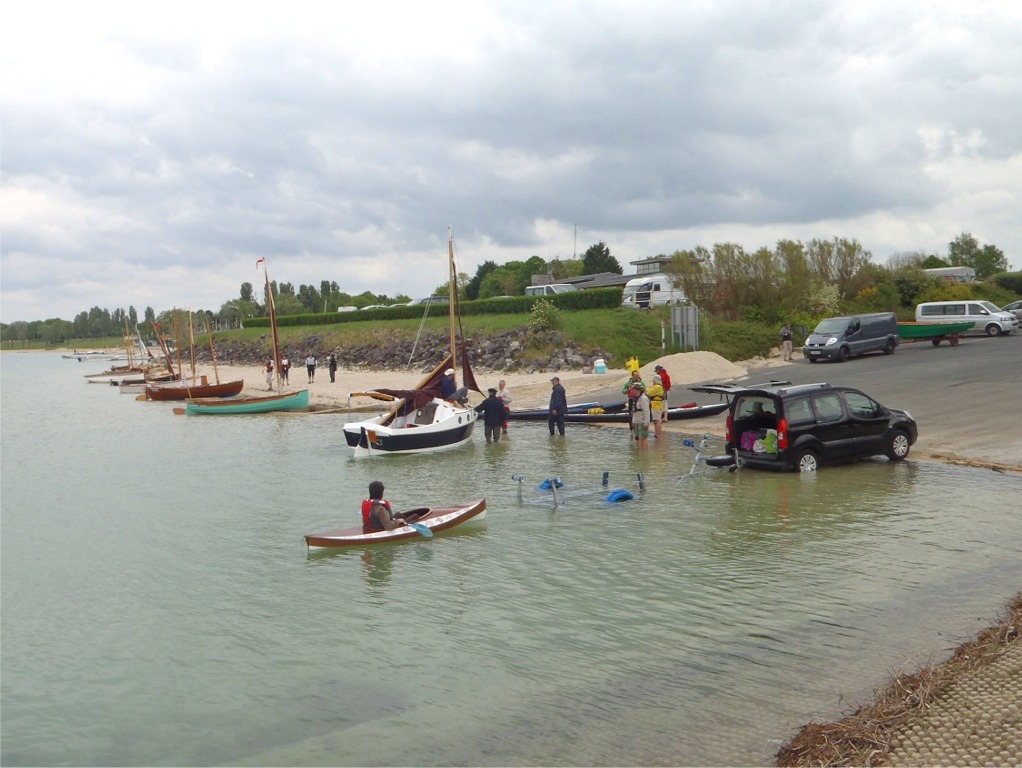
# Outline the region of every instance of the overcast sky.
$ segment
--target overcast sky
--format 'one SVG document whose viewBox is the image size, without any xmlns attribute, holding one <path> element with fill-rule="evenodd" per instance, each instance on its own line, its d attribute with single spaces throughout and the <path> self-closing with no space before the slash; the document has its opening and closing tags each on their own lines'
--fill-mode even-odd
<svg viewBox="0 0 1022 768">
<path fill-rule="evenodd" d="M 1022 264 L 1022 4 L 1003 2 L 780 1 L 558 2 L 124 2 L 34 2 L 6 3 L 0 22 L 1 321 L 71 318 L 90 307 L 219 309 L 246 282 L 261 283 L 255 260 L 266 257 L 272 279 L 298 286 L 333 279 L 343 291 L 423 296 L 445 281 L 448 225 L 453 227 L 459 269 L 470 274 L 485 260 L 569 258 L 602 239 L 628 273 L 633 259 L 727 241 L 754 250 L 782 239 L 856 238 L 878 263 L 907 250 L 946 255 L 948 243 L 963 231 L 1000 248 L 1016 270 Z"/>
</svg>

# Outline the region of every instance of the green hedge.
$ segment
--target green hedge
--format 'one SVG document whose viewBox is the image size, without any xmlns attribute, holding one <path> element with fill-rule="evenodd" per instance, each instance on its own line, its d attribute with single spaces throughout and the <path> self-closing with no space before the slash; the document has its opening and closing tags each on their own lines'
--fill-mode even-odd
<svg viewBox="0 0 1022 768">
<path fill-rule="evenodd" d="M 528 314 L 536 300 L 546 299 L 562 310 L 608 309 L 621 306 L 623 289 L 619 287 L 582 290 L 548 296 L 522 296 L 493 298 L 461 302 L 461 316 L 492 314 Z M 277 317 L 278 326 L 305 326 L 328 325 L 371 320 L 416 319 L 421 318 L 426 308 L 422 305 L 396 305 L 368 310 L 326 313 L 311 313 Z M 269 317 L 248 318 L 244 323 L 248 328 L 269 327 Z M 429 306 L 430 316 L 447 315 L 447 303 L 440 303 Z"/>
</svg>

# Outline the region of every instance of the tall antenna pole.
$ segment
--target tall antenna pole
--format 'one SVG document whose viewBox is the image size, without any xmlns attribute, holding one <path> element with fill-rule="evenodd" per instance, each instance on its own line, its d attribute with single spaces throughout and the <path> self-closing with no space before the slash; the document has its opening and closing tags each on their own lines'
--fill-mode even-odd
<svg viewBox="0 0 1022 768">
<path fill-rule="evenodd" d="M 574 227 L 573 253 L 573 259 L 577 259 L 577 222 L 575 222 Z"/>
<path fill-rule="evenodd" d="M 449 227 L 449 321 L 450 349 L 452 357 L 452 367 L 457 369 L 458 355 L 457 357 L 455 322 L 454 318 L 455 306 L 455 302 L 457 298 L 456 271 L 453 248 L 453 227 Z"/>
</svg>

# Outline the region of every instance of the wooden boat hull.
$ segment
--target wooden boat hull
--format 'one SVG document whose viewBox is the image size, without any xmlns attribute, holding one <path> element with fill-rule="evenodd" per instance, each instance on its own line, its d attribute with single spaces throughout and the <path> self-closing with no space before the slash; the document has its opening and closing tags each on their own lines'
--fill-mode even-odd
<svg viewBox="0 0 1022 768">
<path fill-rule="evenodd" d="M 121 368 L 113 368 L 107 371 L 100 373 L 83 375 L 89 383 L 99 383 L 103 384 L 114 383 L 120 383 L 120 381 L 138 379 L 145 380 L 145 369 L 138 367 L 123 367 Z"/>
<path fill-rule="evenodd" d="M 322 533 L 305 535 L 305 540 L 310 552 L 314 551 L 422 540 L 422 535 L 409 526 L 401 526 L 392 531 L 375 531 L 366 533 L 362 525 Z M 427 527 L 435 534 L 463 524 L 471 520 L 481 520 L 485 517 L 486 505 L 485 499 L 479 499 L 468 503 L 446 507 L 421 508 L 422 514 L 414 517 L 413 521 Z"/>
<path fill-rule="evenodd" d="M 232 397 L 239 394 L 244 388 L 244 379 L 216 384 L 198 384 L 190 386 L 181 386 L 175 383 L 160 385 L 150 385 L 145 388 L 147 399 L 158 401 L 173 401 L 195 399 Z"/>
<path fill-rule="evenodd" d="M 184 412 L 188 415 L 226 415 L 253 414 L 306 409 L 309 404 L 309 391 L 305 389 L 297 392 L 252 398 L 202 399 L 186 401 Z"/>
<path fill-rule="evenodd" d="M 900 338 L 905 340 L 938 339 L 965 333 L 973 329 L 975 322 L 940 323 L 898 322 L 898 333 Z"/>
<path fill-rule="evenodd" d="M 683 406 L 668 408 L 667 417 L 669 421 L 689 419 L 718 415 L 728 409 L 728 402 L 705 405 Z M 626 410 L 612 412 L 596 413 L 565 413 L 565 421 L 571 423 L 629 423 L 629 415 Z M 518 415 L 521 420 L 547 420 L 548 414 L 546 410 L 520 413 L 535 414 L 530 416 Z"/>
</svg>

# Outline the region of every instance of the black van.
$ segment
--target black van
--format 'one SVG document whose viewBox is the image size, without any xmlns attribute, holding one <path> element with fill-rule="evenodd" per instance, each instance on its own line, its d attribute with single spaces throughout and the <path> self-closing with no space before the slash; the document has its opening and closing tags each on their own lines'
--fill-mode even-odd
<svg viewBox="0 0 1022 768">
<path fill-rule="evenodd" d="M 736 466 L 807 472 L 815 471 L 820 465 L 883 454 L 895 461 L 905 459 L 918 436 L 916 422 L 908 412 L 886 407 L 859 390 L 824 383 L 793 385 L 789 382 L 772 382 L 760 385 L 715 384 L 692 387 L 692 391 L 722 394 L 729 398 L 729 408 L 726 424 L 725 449 L 728 455 L 708 460 L 709 465 Z"/>
<path fill-rule="evenodd" d="M 806 340 L 803 349 L 803 354 L 811 363 L 828 359 L 844 362 L 851 357 L 875 351 L 881 351 L 886 354 L 892 354 L 900 341 L 895 313 L 886 312 L 829 318 L 822 320 Z"/>
</svg>

